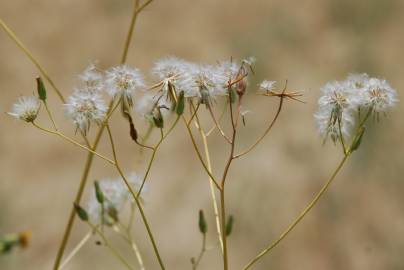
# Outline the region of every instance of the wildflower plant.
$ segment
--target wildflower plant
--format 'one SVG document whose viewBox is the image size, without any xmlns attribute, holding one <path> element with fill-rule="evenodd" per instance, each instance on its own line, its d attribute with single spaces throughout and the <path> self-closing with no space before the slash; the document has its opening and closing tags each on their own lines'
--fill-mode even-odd
<svg viewBox="0 0 404 270">
<path fill-rule="evenodd" d="M 207 177 L 215 220 L 214 232 L 218 243 L 218 251 L 222 256 L 224 270 L 229 269 L 228 239 L 231 235 L 236 219 L 227 213 L 225 195 L 229 172 L 234 161 L 248 154 L 257 147 L 273 128 L 286 102 L 303 102 L 301 91 L 290 91 L 287 85 L 265 79 L 258 85 L 250 85 L 249 79 L 254 73 L 255 58 L 250 57 L 237 61 L 233 58 L 215 63 L 195 63 L 175 57 L 168 57 L 156 61 L 150 72 L 143 72 L 127 63 L 127 56 L 135 23 L 138 16 L 153 0 L 136 1 L 120 64 L 103 70 L 92 63 L 79 75 L 77 85 L 66 99 L 42 66 L 5 23 L 0 20 L 0 25 L 36 66 L 42 76 L 37 78 L 37 95 L 20 97 L 10 110 L 10 115 L 31 125 L 42 132 L 59 137 L 65 141 L 82 149 L 88 153 L 81 181 L 74 199 L 68 222 L 55 261 L 54 270 L 63 269 L 85 243 L 95 234 L 102 239 L 99 243 L 107 247 L 126 269 L 147 269 L 142 258 L 142 253 L 132 235 L 133 220 L 138 217 L 146 228 L 147 236 L 153 247 L 153 252 L 162 270 L 167 268 L 146 214 L 143 196 L 159 148 L 175 128 L 180 128 L 178 123 L 182 122 L 193 149 Z M 366 126 L 373 120 L 381 121 L 383 115 L 398 102 L 396 91 L 384 80 L 370 77 L 366 74 L 351 74 L 343 81 L 333 81 L 323 85 L 318 103 L 319 107 L 315 117 L 323 142 L 329 140 L 342 149 L 343 158 L 331 176 L 312 200 L 286 229 L 275 240 L 248 262 L 242 269 L 247 270 L 279 244 L 313 208 L 324 194 L 350 156 L 359 148 L 366 135 Z M 238 146 L 238 133 L 246 124 L 245 116 L 249 111 L 244 109 L 244 100 L 249 98 L 248 92 L 264 98 L 278 100 L 277 109 L 258 138 L 252 139 L 250 145 L 240 150 Z M 122 166 L 115 145 L 115 139 L 111 125 L 111 115 L 120 112 L 128 127 L 128 135 L 140 149 L 151 152 L 146 171 L 128 174 L 129 169 Z M 117 175 L 115 179 L 94 180 L 87 205 L 81 201 L 87 183 L 94 156 L 104 161 L 115 169 Z M 223 139 L 227 156 L 224 167 L 218 172 L 212 170 L 211 158 L 209 150 L 209 138 L 216 131 Z M 64 256 L 76 215 L 89 226 L 90 231 L 68 255 Z M 201 250 L 191 261 L 191 269 L 197 269 L 207 250 L 207 236 L 209 232 L 204 212 L 200 209 L 198 225 L 202 237 Z M 137 268 L 114 247 L 107 237 L 107 229 L 121 236 L 137 259 Z M 59 129 L 51 110 L 58 109 L 64 111 L 77 135 L 84 140 L 84 145 Z M 111 149 L 110 154 L 102 154 L 96 149 L 105 130 Z M 63 105 L 58 107 L 46 104 L 49 86 L 57 94 Z M 150 126 L 148 130 L 137 130 L 137 115 Z M 203 114 L 208 116 L 212 126 L 208 130 L 200 121 Z M 45 127 L 40 124 L 41 116 L 51 119 L 52 127 Z M 152 131 L 156 131 L 161 135 L 157 141 L 148 140 Z M 90 136 L 90 129 L 97 129 L 95 139 Z M 202 140 L 203 150 L 198 146 L 198 140 Z M 129 219 L 125 220 L 125 212 L 129 213 Z"/>
</svg>

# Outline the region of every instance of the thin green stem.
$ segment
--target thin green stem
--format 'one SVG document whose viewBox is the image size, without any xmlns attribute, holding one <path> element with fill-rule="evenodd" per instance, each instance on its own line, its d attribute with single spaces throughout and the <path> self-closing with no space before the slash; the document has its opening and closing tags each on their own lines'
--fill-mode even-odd
<svg viewBox="0 0 404 270">
<path fill-rule="evenodd" d="M 145 215 L 143 208 L 137 195 L 132 188 L 130 184 L 124 174 L 122 169 L 121 168 L 117 159 L 117 157 L 115 145 L 110 127 L 109 126 L 106 122 L 106 126 L 109 137 L 110 143 L 111 145 L 116 168 L 118 172 L 122 178 L 131 194 L 134 199 L 142 218 L 142 220 L 145 226 L 149 237 L 151 242 L 156 256 L 158 260 L 160 266 L 162 270 L 166 269 L 165 268 L 157 247 L 156 243 L 149 224 Z"/>
<path fill-rule="evenodd" d="M 92 232 L 91 231 L 87 233 L 83 238 L 70 253 L 70 254 L 67 255 L 66 258 L 61 264 L 59 269 L 62 269 L 68 265 L 68 264 L 73 258 L 81 249 L 88 241 L 91 237 L 92 236 Z"/>
<path fill-rule="evenodd" d="M 63 103 L 65 103 L 65 100 L 62 94 L 50 77 L 47 72 L 42 66 L 36 59 L 33 55 L 24 45 L 15 34 L 6 24 L 1 18 L 0 20 L 0 25 L 7 34 L 16 44 L 26 55 L 31 61 L 38 69 L 46 80 L 47 80 L 54 90 L 62 102 Z"/>
<path fill-rule="evenodd" d="M 254 149 L 267 135 L 271 130 L 278 118 L 282 109 L 284 96 L 281 96 L 280 99 L 277 111 L 274 117 L 269 125 L 262 135 L 250 146 L 248 147 L 244 150 L 234 156 L 234 158 L 238 158 L 244 155 L 245 155 Z"/>
<path fill-rule="evenodd" d="M 252 260 L 245 266 L 244 265 L 243 270 L 247 270 L 265 255 L 278 245 L 282 241 L 301 221 L 310 211 L 317 203 L 327 190 L 336 177 L 347 160 L 350 154 L 346 154 L 343 158 L 333 173 L 313 199 L 299 215 L 277 239 L 273 243 L 263 250 Z"/>
<path fill-rule="evenodd" d="M 164 134 L 162 134 L 160 139 L 157 144 L 153 147 L 152 155 L 147 166 L 147 168 L 145 174 L 138 192 L 137 197 L 139 198 L 140 195 L 143 189 L 148 176 L 150 173 L 153 162 L 154 162 L 157 151 L 164 140 L 173 130 L 177 124 L 180 119 L 178 115 L 176 119 L 174 122 L 167 132 Z"/>
<path fill-rule="evenodd" d="M 128 244 L 131 248 L 137 259 L 140 269 L 141 270 L 145 270 L 145 268 L 142 256 L 138 247 L 136 243 L 132 238 L 129 228 L 130 227 L 126 228 L 120 223 L 117 223 L 121 226 L 115 226 L 115 229 L 118 234 L 122 236 L 122 237 Z"/>
<path fill-rule="evenodd" d="M 44 128 L 38 125 L 34 122 L 32 122 L 33 126 L 47 133 L 52 134 L 58 136 L 71 143 L 103 159 L 113 165 L 115 165 L 115 162 L 108 158 L 89 148 L 83 145 L 68 137 L 62 133 Z"/>
<path fill-rule="evenodd" d="M 131 270 L 133 269 L 122 255 L 111 245 L 103 233 L 95 226 L 89 222 L 88 223 L 93 230 L 101 237 L 103 241 L 105 246 L 108 247 L 115 257 L 119 260 L 125 265 L 127 269 Z"/>
<path fill-rule="evenodd" d="M 139 6 L 139 0 L 135 0 L 133 11 L 130 24 L 129 26 L 128 33 L 126 38 L 122 55 L 121 60 L 121 64 L 123 64 L 126 62 L 128 53 L 132 39 L 134 29 L 138 15 L 142 10 L 150 4 L 153 0 L 147 0 L 146 2 Z"/>
<path fill-rule="evenodd" d="M 43 102 L 48 115 L 50 119 L 55 130 L 56 131 L 58 130 L 57 126 L 52 114 L 50 109 L 49 108 L 48 104 L 47 103 L 45 99 Z"/>
<path fill-rule="evenodd" d="M 62 241 L 58 249 L 54 265 L 53 270 L 58 270 L 60 263 L 62 258 L 68 241 L 70 237 L 71 232 L 76 216 L 74 207 L 72 207 L 70 213 L 69 217 L 63 236 Z M 94 154 L 90 152 L 88 153 L 86 161 L 78 189 L 76 195 L 75 199 L 75 203 L 79 204 L 81 200 L 83 193 L 85 187 L 87 182 L 89 173 L 92 165 Z M 97 133 L 92 149 L 95 151 L 99 143 L 105 129 L 105 125 L 101 125 Z M 128 32 L 128 36 L 130 36 L 125 39 L 129 40 L 125 46 L 123 55 L 121 60 L 121 64 L 124 64 L 130 47 L 130 43 L 132 32 Z M 132 14 L 132 17 L 136 16 L 152 1 L 149 0 L 138 9 L 136 13 Z M 108 116 L 107 119 L 111 116 L 116 107 L 112 109 L 113 105 L 113 101 L 111 101 L 109 105 L 109 109 L 107 113 Z M 46 74 L 46 72 L 41 72 L 44 76 L 53 87 L 59 93 L 54 86 L 53 82 L 50 79 Z M 135 25 L 136 19 L 132 19 L 130 30 L 133 31 Z M 64 98 L 60 95 L 61 100 L 62 100 L 64 104 Z M 36 66 L 40 69 L 40 64 Z M 42 68 L 40 70 L 44 71 Z"/>
<path fill-rule="evenodd" d="M 195 111 L 191 114 L 195 115 L 196 121 L 195 123 L 196 127 L 199 131 L 202 138 L 207 166 L 210 172 L 212 172 L 212 169 L 209 148 L 207 139 L 207 135 L 203 129 L 199 120 L 199 118 L 197 112 L 198 107 L 196 108 L 195 108 L 193 103 L 191 103 L 191 108 Z M 220 245 L 222 253 L 223 253 L 223 243 L 221 233 L 221 229 L 219 211 L 215 193 L 215 188 L 214 183 L 210 177 L 209 178 L 209 184 L 212 201 L 213 206 L 217 232 Z"/>
<path fill-rule="evenodd" d="M 196 270 L 203 256 L 206 251 L 206 233 L 203 233 L 202 236 L 202 247 L 200 252 L 197 258 L 193 264 L 192 267 L 193 270 Z"/>
<path fill-rule="evenodd" d="M 226 232 L 225 234 L 226 228 L 226 220 L 225 201 L 225 191 L 223 187 L 220 191 L 221 209 L 221 216 L 222 222 L 221 220 L 222 229 L 222 233 L 223 253 L 223 268 L 224 270 L 228 270 L 228 256 L 227 241 Z"/>
</svg>

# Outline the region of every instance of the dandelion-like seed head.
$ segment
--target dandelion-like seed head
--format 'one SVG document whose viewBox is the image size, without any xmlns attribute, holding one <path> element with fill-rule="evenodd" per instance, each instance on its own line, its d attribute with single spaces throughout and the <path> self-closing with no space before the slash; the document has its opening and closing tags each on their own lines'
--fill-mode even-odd
<svg viewBox="0 0 404 270">
<path fill-rule="evenodd" d="M 321 88 L 322 95 L 319 100 L 319 109 L 315 116 L 320 134 L 325 138 L 330 137 L 335 142 L 343 137 L 349 137 L 351 136 L 350 132 L 355 122 L 352 115 L 354 108 L 354 101 L 352 93 L 352 90 L 346 82 L 338 81 L 330 82 Z"/>
<path fill-rule="evenodd" d="M 126 65 L 122 65 L 120 66 L 114 67 L 107 71 L 105 81 L 105 87 L 107 92 L 111 97 L 118 98 L 122 98 L 125 103 L 130 107 L 134 106 L 133 105 L 133 94 L 137 91 L 144 88 L 145 86 L 143 78 L 139 70 L 130 67 Z"/>
<path fill-rule="evenodd" d="M 73 94 L 68 98 L 68 102 L 65 104 L 66 112 L 67 116 L 72 119 L 77 128 L 85 135 L 88 131 L 92 122 L 93 122 L 98 124 L 104 120 L 107 111 L 107 107 L 100 93 L 91 91 L 75 90 Z"/>
<path fill-rule="evenodd" d="M 104 87 L 104 80 L 103 75 L 100 71 L 99 72 L 95 64 L 91 63 L 79 76 L 80 81 L 83 83 L 83 87 L 87 89 L 89 91 L 101 91 Z"/>
<path fill-rule="evenodd" d="M 394 107 L 398 100 L 396 91 L 393 89 L 387 81 L 375 78 L 372 78 L 368 80 L 363 97 L 363 105 L 371 108 L 375 113 L 386 112 L 390 108 Z"/>
<path fill-rule="evenodd" d="M 40 101 L 37 97 L 33 96 L 22 96 L 18 98 L 16 103 L 14 103 L 11 110 L 8 114 L 18 119 L 22 120 L 26 122 L 32 122 L 36 119 L 40 109 Z"/>
<path fill-rule="evenodd" d="M 169 89 L 168 87 L 170 83 L 175 89 L 178 95 L 182 90 L 186 97 L 192 96 L 191 90 L 193 85 L 192 77 L 190 72 L 193 68 L 194 64 L 178 58 L 174 57 L 167 57 L 169 58 L 164 58 L 156 62 L 152 70 L 152 74 L 156 76 L 159 80 L 163 82 L 162 89 L 165 94 L 168 94 Z"/>
<path fill-rule="evenodd" d="M 266 80 L 262 81 L 259 85 L 259 90 L 263 92 L 267 93 L 271 92 L 275 90 L 276 81 L 273 81 Z"/>
</svg>

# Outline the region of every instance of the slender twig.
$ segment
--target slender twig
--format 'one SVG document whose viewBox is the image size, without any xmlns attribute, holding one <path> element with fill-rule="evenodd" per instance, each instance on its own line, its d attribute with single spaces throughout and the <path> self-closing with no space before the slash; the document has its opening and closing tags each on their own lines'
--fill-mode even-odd
<svg viewBox="0 0 404 270">
<path fill-rule="evenodd" d="M 129 26 L 128 33 L 126 38 L 122 55 L 121 60 L 121 64 L 123 64 L 126 62 L 128 53 L 132 39 L 133 34 L 138 14 L 154 0 L 149 0 L 139 6 L 139 0 L 135 0 L 133 11 L 130 24 Z"/>
<path fill-rule="evenodd" d="M 216 127 L 219 131 L 223 138 L 230 144 L 232 143 L 230 139 L 230 138 L 227 137 L 227 136 L 221 127 L 218 121 L 215 116 L 213 111 L 210 105 L 206 106 L 208 107 L 208 111 L 209 111 L 213 121 Z"/>
<path fill-rule="evenodd" d="M 75 219 L 76 215 L 74 207 L 72 207 L 70 213 L 68 221 L 66 227 L 64 231 L 63 237 L 57 253 L 54 265 L 53 270 L 58 270 L 59 265 L 63 256 L 67 243 L 70 237 L 71 232 Z M 86 185 L 89 173 L 92 165 L 94 154 L 90 152 L 87 156 L 85 165 L 75 199 L 75 203 L 79 204 L 81 200 L 83 193 L 84 189 Z M 127 40 L 121 61 L 123 65 L 126 61 L 128 50 L 129 52 L 131 38 L 134 27 L 136 21 L 133 17 L 137 16 L 152 0 L 148 0 L 133 14 L 130 28 L 132 32 L 128 32 Z M 96 150 L 104 131 L 106 125 L 101 125 L 96 135 L 93 145 L 92 150 Z M 109 119 L 112 114 L 113 108 L 113 101 L 111 101 L 109 105 L 109 109 L 107 113 Z M 44 76 L 52 86 L 54 85 L 46 74 L 47 73 L 41 72 Z M 38 69 L 43 70 L 39 65 L 37 65 Z M 61 96 L 62 101 L 64 102 L 63 96 Z"/>
<path fill-rule="evenodd" d="M 133 269 L 122 255 L 110 244 L 108 240 L 103 233 L 99 230 L 97 226 L 94 225 L 89 222 L 87 222 L 94 231 L 101 237 L 103 241 L 105 246 L 109 248 L 113 255 L 119 259 L 129 270 L 131 270 Z"/>
<path fill-rule="evenodd" d="M 261 252 L 242 269 L 247 270 L 248 269 L 265 255 L 278 245 L 282 241 L 301 221 L 310 211 L 317 203 L 327 190 L 338 174 L 342 168 L 345 163 L 352 153 L 352 147 L 353 145 L 361 134 L 360 130 L 363 128 L 366 122 L 370 116 L 372 112 L 372 108 L 371 107 L 357 127 L 356 133 L 354 137 L 351 142 L 351 145 L 348 149 L 347 147 L 343 158 L 332 175 L 331 176 L 312 200 L 299 215 L 275 241 Z"/>
<path fill-rule="evenodd" d="M 47 133 L 55 135 L 60 137 L 77 146 L 88 151 L 89 152 L 103 159 L 113 165 L 115 165 L 115 162 L 108 158 L 89 148 L 81 144 L 61 133 L 57 131 L 50 130 L 46 128 L 40 126 L 34 122 L 31 123 L 37 128 Z"/>
<path fill-rule="evenodd" d="M 342 128 L 340 116 L 337 121 L 338 121 L 338 125 L 339 133 L 340 140 L 343 151 L 343 154 L 346 155 L 347 151 L 345 144 L 345 142 L 342 132 Z"/>
<path fill-rule="evenodd" d="M 149 237 L 151 242 L 156 256 L 160 266 L 162 270 L 166 269 L 165 268 L 157 247 L 153 234 L 152 235 L 151 229 L 144 212 L 143 207 L 142 207 L 139 199 L 138 196 L 132 188 L 129 182 L 125 176 L 119 164 L 117 157 L 115 145 L 110 127 L 109 126 L 107 122 L 106 126 L 111 146 L 115 163 L 115 166 L 118 172 L 122 178 L 131 194 L 138 208 L 142 218 L 142 220 L 145 226 Z"/>
<path fill-rule="evenodd" d="M 59 268 L 59 269 L 63 269 L 64 267 L 68 265 L 68 264 L 71 260 L 81 249 L 87 242 L 91 237 L 92 236 L 92 232 L 91 231 L 87 233 L 83 238 L 70 253 L 70 254 L 67 255 L 66 258 L 61 264 Z"/>
<path fill-rule="evenodd" d="M 132 238 L 130 230 L 130 227 L 125 228 L 121 223 L 119 223 L 117 224 L 121 226 L 119 227 L 118 226 L 114 226 L 113 228 L 128 244 L 131 248 L 136 257 L 139 264 L 140 270 L 145 270 L 145 268 L 142 256 L 138 247 L 136 243 Z M 119 228 L 121 227 L 123 229 L 121 229 Z"/>
<path fill-rule="evenodd" d="M 211 178 L 209 176 L 209 182 L 210 190 L 212 201 L 213 206 L 217 232 L 222 253 L 223 251 L 223 245 L 221 233 L 221 227 L 220 222 L 219 211 L 215 193 L 215 187 L 213 182 Z M 196 120 L 195 124 L 201 135 L 204 148 L 205 156 L 207 163 L 208 168 L 210 172 L 212 172 L 212 168 L 211 164 L 209 148 L 206 134 L 202 127 L 198 117 L 197 112 L 198 106 L 196 109 L 193 104 L 192 102 L 191 104 L 191 108 L 195 109 L 193 115 L 196 115 Z"/>
<path fill-rule="evenodd" d="M 143 189 L 147 178 L 149 174 L 156 155 L 157 151 L 164 140 L 173 130 L 177 124 L 179 120 L 179 116 L 178 115 L 176 119 L 174 122 L 167 132 L 163 135 L 161 137 L 157 144 L 153 147 L 152 155 L 147 166 L 147 168 L 140 187 L 138 192 L 137 196 L 139 199 L 140 193 L 141 193 Z"/>
<path fill-rule="evenodd" d="M 65 100 L 62 94 L 50 77 L 47 72 L 42 66 L 36 59 L 26 46 L 22 43 L 12 30 L 8 27 L 4 21 L 0 18 L 0 25 L 7 34 L 16 44 L 26 55 L 31 61 L 38 69 L 46 80 L 47 80 L 54 90 L 62 102 L 63 103 L 65 103 Z"/>
<path fill-rule="evenodd" d="M 193 264 L 192 267 L 193 270 L 196 270 L 203 256 L 206 251 L 206 233 L 203 233 L 202 236 L 202 245 L 201 250 L 197 258 Z"/>
<path fill-rule="evenodd" d="M 290 233 L 311 210 L 327 190 L 341 169 L 348 158 L 349 154 L 344 156 L 334 172 L 331 176 L 314 198 L 292 223 L 274 242 L 262 251 L 252 260 L 245 266 L 244 265 L 243 270 L 247 270 L 248 269 L 266 254 L 274 248 Z"/>
<path fill-rule="evenodd" d="M 235 155 L 234 158 L 238 158 L 248 153 L 254 149 L 266 136 L 271 130 L 278 118 L 282 109 L 284 98 L 282 95 L 280 98 L 279 96 L 279 103 L 277 111 L 274 117 L 269 125 L 262 135 L 251 145 L 244 150 L 243 150 L 238 154 Z"/>
<path fill-rule="evenodd" d="M 191 139 L 193 147 L 202 165 L 206 172 L 212 180 L 217 188 L 219 189 L 221 188 L 217 181 L 216 181 L 214 176 L 212 174 L 204 161 L 192 132 L 190 125 L 191 122 L 188 121 L 184 115 L 183 113 L 181 117 L 185 125 Z M 175 99 L 177 99 L 175 92 L 172 93 Z"/>
<path fill-rule="evenodd" d="M 48 115 L 51 121 L 55 131 L 59 130 L 58 129 L 56 123 L 49 107 L 45 99 L 43 102 Z"/>
<path fill-rule="evenodd" d="M 222 111 L 217 122 L 220 123 L 220 122 L 224 116 L 226 112 L 228 106 L 227 105 L 228 100 L 227 98 Z M 206 136 L 209 137 L 212 132 L 216 129 L 216 125 L 212 125 L 214 126 L 207 132 L 206 131 Z"/>
</svg>

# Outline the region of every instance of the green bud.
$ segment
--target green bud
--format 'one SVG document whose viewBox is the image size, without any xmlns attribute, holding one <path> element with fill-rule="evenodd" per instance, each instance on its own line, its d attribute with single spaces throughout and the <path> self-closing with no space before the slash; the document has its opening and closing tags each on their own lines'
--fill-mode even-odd
<svg viewBox="0 0 404 270">
<path fill-rule="evenodd" d="M 205 219 L 203 210 L 199 210 L 199 221 L 198 223 L 200 232 L 203 234 L 205 234 L 207 231 L 207 224 Z"/>
<path fill-rule="evenodd" d="M 228 218 L 227 223 L 226 221 L 226 226 L 225 230 L 226 236 L 229 236 L 232 232 L 234 221 L 234 219 L 232 215 L 231 214 Z"/>
<path fill-rule="evenodd" d="M 45 101 L 46 101 L 47 95 L 45 87 L 42 79 L 40 78 L 42 77 L 38 77 L 36 78 L 37 84 L 37 92 L 40 100 Z"/>
<path fill-rule="evenodd" d="M 88 221 L 88 215 L 85 209 L 80 206 L 79 204 L 75 203 L 74 202 L 74 207 L 77 214 L 82 221 Z"/>
<path fill-rule="evenodd" d="M 156 113 L 153 117 L 153 121 L 156 127 L 161 128 L 165 127 L 164 126 L 164 120 L 162 115 L 161 110 L 160 108 L 156 108 L 157 112 Z"/>
<path fill-rule="evenodd" d="M 97 200 L 101 205 L 104 201 L 104 195 L 102 191 L 98 181 L 95 181 L 94 183 L 96 198 Z"/>
<path fill-rule="evenodd" d="M 358 132 L 357 136 L 355 138 L 355 140 L 354 140 L 350 149 L 350 152 L 352 152 L 356 151 L 359 147 L 361 143 L 362 139 L 363 136 L 365 131 L 365 127 L 363 125 Z"/>
<path fill-rule="evenodd" d="M 185 104 L 184 95 L 184 91 L 181 91 L 179 95 L 177 104 L 176 111 L 177 115 L 182 115 L 184 111 Z"/>
</svg>

